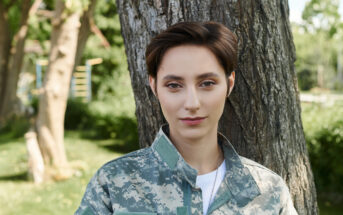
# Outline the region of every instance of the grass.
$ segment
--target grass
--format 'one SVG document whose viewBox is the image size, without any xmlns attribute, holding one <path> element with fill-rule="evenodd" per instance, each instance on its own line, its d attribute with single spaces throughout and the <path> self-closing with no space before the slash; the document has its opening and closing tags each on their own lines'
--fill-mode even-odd
<svg viewBox="0 0 343 215">
<path fill-rule="evenodd" d="M 107 149 L 106 146 L 110 144 L 112 140 L 102 141 L 92 141 L 80 138 L 78 133 L 66 133 L 65 143 L 68 159 L 73 162 L 77 161 L 84 164 L 84 170 L 78 172 L 77 176 L 64 181 L 56 182 L 48 182 L 42 185 L 35 185 L 27 180 L 27 155 L 25 143 L 23 138 L 15 139 L 11 139 L 4 135 L 0 135 L 0 215 L 24 214 L 27 215 L 47 214 L 51 215 L 58 214 L 73 214 L 80 202 L 88 182 L 97 169 L 104 163 L 121 155 L 120 153 L 116 153 Z"/>
</svg>

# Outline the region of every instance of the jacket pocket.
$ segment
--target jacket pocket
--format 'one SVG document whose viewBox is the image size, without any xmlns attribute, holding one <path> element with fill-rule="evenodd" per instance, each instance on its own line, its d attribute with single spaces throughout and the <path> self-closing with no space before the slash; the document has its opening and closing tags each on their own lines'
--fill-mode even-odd
<svg viewBox="0 0 343 215">
<path fill-rule="evenodd" d="M 157 215 L 157 213 L 143 212 L 114 212 L 113 215 Z"/>
</svg>

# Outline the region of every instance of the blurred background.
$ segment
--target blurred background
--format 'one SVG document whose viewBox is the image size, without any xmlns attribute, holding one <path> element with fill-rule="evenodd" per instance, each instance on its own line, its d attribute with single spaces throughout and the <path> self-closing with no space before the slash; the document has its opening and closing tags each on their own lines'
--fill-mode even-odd
<svg viewBox="0 0 343 215">
<path fill-rule="evenodd" d="M 0 0 L 0 72 L 1 76 L 0 83 L 0 163 L 0 214 L 73 214 L 79 204 L 87 184 L 94 172 L 104 163 L 114 158 L 139 148 L 138 142 L 137 123 L 135 116 L 135 106 L 126 59 L 123 41 L 120 31 L 120 24 L 114 1 L 88 1 L 88 11 L 81 16 L 81 29 L 78 38 L 77 54 L 73 58 L 71 85 L 65 81 L 62 87 L 69 90 L 64 122 L 64 145 L 71 174 L 59 174 L 52 167 L 50 176 L 39 179 L 39 173 L 42 169 L 42 161 L 50 158 L 37 150 L 37 138 L 32 138 L 27 132 L 35 129 L 35 122 L 44 119 L 43 103 L 38 98 L 43 94 L 42 87 L 61 77 L 49 76 L 49 71 L 54 68 L 54 62 L 62 59 L 49 56 L 50 51 L 56 47 L 62 52 L 54 38 L 61 33 L 56 31 L 52 10 L 56 7 L 53 0 L 19 1 Z M 290 18 L 297 58 L 295 63 L 302 110 L 302 120 L 317 190 L 321 214 L 343 214 L 343 163 L 341 158 L 343 154 L 343 0 L 289 0 Z M 82 5 L 84 1 L 79 1 L 81 5 L 69 5 L 69 12 L 64 14 L 69 20 L 77 8 L 87 8 Z M 36 153 L 40 154 L 41 160 L 32 159 Z M 11 108 L 6 107 L 7 101 L 11 101 Z M 59 119 L 51 118 L 49 123 Z"/>
</svg>

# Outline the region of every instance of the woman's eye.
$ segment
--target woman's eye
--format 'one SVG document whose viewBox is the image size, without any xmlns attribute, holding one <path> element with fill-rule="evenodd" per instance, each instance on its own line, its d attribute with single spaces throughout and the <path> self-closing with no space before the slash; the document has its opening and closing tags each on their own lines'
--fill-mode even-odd
<svg viewBox="0 0 343 215">
<path fill-rule="evenodd" d="M 210 87 L 216 84 L 215 83 L 214 81 L 205 81 L 201 83 L 201 87 Z"/>
<path fill-rule="evenodd" d="M 172 89 L 176 89 L 181 87 L 181 85 L 176 83 L 170 83 L 166 85 L 167 87 Z"/>
</svg>

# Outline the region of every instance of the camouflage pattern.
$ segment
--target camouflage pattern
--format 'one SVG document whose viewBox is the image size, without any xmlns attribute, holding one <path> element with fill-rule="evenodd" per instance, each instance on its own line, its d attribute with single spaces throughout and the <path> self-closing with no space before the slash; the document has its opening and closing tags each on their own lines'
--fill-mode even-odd
<svg viewBox="0 0 343 215">
<path fill-rule="evenodd" d="M 168 127 L 164 126 L 159 132 L 151 147 L 136 151 L 109 162 L 99 169 L 88 185 L 80 206 L 74 214 L 79 215 L 105 215 L 109 214 L 122 215 L 134 214 L 139 215 L 161 214 L 166 215 L 202 215 L 203 209 L 201 188 L 196 187 L 197 171 L 188 165 L 167 137 Z M 281 177 L 260 164 L 238 155 L 225 137 L 219 134 L 218 141 L 223 150 L 226 164 L 226 174 L 216 194 L 213 202 L 210 206 L 207 214 L 215 215 L 244 214 L 262 214 L 266 215 L 273 214 L 291 215 L 296 214 L 288 189 Z"/>
</svg>

